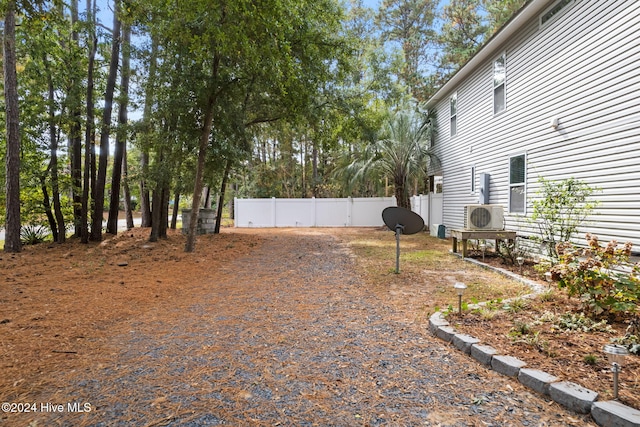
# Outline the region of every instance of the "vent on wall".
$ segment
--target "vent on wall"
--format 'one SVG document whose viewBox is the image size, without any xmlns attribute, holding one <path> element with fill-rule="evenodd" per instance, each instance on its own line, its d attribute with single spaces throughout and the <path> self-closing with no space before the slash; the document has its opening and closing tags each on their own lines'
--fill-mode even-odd
<svg viewBox="0 0 640 427">
<path fill-rule="evenodd" d="M 468 205 L 464 207 L 464 228 L 467 230 L 504 230 L 504 220 L 503 207 L 500 205 L 488 205 Z"/>
</svg>

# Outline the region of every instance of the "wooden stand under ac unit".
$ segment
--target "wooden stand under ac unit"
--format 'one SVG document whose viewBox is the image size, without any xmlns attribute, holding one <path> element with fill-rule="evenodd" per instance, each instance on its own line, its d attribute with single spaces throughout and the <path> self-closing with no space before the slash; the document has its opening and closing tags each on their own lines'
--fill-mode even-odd
<svg viewBox="0 0 640 427">
<path fill-rule="evenodd" d="M 498 245 L 499 240 L 507 240 L 512 244 L 516 237 L 516 231 L 494 230 L 450 230 L 450 234 L 452 239 L 452 253 L 458 253 L 458 240 L 462 240 L 462 256 L 467 258 L 467 241 L 470 239 L 482 239 L 487 240 L 492 239 L 496 239 L 496 249 Z"/>
</svg>

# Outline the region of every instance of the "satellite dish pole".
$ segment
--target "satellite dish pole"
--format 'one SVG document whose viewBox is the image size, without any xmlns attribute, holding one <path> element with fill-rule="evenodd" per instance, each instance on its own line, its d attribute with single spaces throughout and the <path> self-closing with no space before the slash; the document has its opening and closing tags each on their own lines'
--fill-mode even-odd
<svg viewBox="0 0 640 427">
<path fill-rule="evenodd" d="M 396 274 L 400 273 L 399 272 L 400 242 L 400 234 L 416 234 L 424 228 L 424 221 L 420 215 L 408 209 L 394 206 L 385 208 L 382 213 L 383 220 L 389 229 L 395 231 L 396 239 Z"/>
<path fill-rule="evenodd" d="M 404 228 L 404 226 L 400 224 L 396 224 L 395 230 L 396 242 L 396 268 L 395 273 L 399 275 L 399 268 L 400 248 L 400 235 L 401 235 Z"/>
</svg>

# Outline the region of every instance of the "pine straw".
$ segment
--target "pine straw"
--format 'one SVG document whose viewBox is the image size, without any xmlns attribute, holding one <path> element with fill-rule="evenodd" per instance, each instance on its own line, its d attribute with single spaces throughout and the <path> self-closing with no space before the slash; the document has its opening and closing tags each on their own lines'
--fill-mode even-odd
<svg viewBox="0 0 640 427">
<path fill-rule="evenodd" d="M 91 412 L 79 414 L 61 413 L 0 414 L 0 421 L 9 425 L 105 426 L 110 425 L 160 426 L 169 425 L 313 426 L 444 425 L 457 426 L 522 425 L 593 425 L 587 417 L 574 415 L 507 378 L 486 369 L 433 338 L 414 314 L 404 312 L 355 273 L 351 250 L 331 235 L 336 230 L 236 230 L 199 238 L 196 254 L 182 253 L 184 238 L 179 234 L 154 244 L 146 243 L 146 231 L 135 230 L 97 245 L 83 246 L 79 244 L 33 248 L 14 256 L 2 255 L 0 269 L 6 276 L 0 292 L 2 345 L 0 395 L 7 402 L 91 403 Z"/>
</svg>

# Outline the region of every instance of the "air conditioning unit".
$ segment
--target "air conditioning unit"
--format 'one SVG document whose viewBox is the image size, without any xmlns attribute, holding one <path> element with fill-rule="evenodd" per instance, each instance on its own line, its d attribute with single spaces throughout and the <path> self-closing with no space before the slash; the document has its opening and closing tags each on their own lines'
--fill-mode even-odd
<svg viewBox="0 0 640 427">
<path fill-rule="evenodd" d="M 464 228 L 468 230 L 504 230 L 504 224 L 503 205 L 495 205 L 485 204 L 483 205 L 468 205 L 464 207 Z"/>
</svg>

